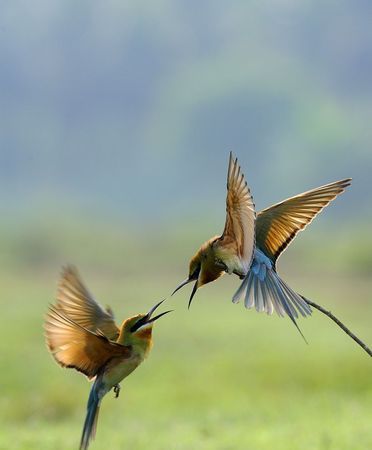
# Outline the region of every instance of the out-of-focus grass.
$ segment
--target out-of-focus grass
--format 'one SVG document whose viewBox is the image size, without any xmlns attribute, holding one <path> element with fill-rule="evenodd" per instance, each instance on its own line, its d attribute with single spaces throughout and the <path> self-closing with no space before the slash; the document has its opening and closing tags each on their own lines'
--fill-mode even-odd
<svg viewBox="0 0 372 450">
<path fill-rule="evenodd" d="M 265 316 L 231 303 L 230 298 L 239 281 L 227 276 L 198 292 L 190 312 L 186 308 L 189 291 L 186 287 L 167 302 L 176 311 L 157 322 L 154 332 L 155 346 L 147 362 L 123 383 L 120 398 L 116 401 L 110 393 L 103 402 L 96 439 L 91 449 L 121 448 L 170 450 L 303 449 L 366 450 L 372 448 L 372 360 L 327 318 L 315 311 L 312 318 L 300 321 L 300 325 L 310 344 L 306 345 L 289 320 Z M 42 319 L 48 304 L 54 298 L 59 260 L 76 261 L 86 282 L 97 298 L 113 307 L 118 321 L 131 314 L 146 310 L 161 298 L 167 295 L 186 274 L 187 257 L 195 249 L 181 245 L 165 247 L 162 254 L 160 242 L 134 240 L 125 253 L 119 245 L 100 255 L 101 242 L 115 242 L 115 234 L 98 242 L 96 248 L 84 247 L 84 235 L 76 233 L 80 254 L 67 238 L 53 257 L 19 262 L 16 257 L 8 267 L 5 260 L 1 263 L 0 280 L 2 291 L 0 398 L 0 449 L 70 449 L 78 447 L 90 383 L 80 374 L 59 368 L 45 349 L 42 328 Z M 281 272 L 293 287 L 329 308 L 367 342 L 371 342 L 372 280 L 365 277 L 296 272 L 296 276 L 285 270 Z M 39 254 L 36 247 L 29 254 Z"/>
</svg>

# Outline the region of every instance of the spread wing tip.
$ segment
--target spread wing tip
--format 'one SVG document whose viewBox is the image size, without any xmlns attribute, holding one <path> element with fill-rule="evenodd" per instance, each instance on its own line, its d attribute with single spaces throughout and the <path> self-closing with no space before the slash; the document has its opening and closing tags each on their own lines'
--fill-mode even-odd
<svg viewBox="0 0 372 450">
<path fill-rule="evenodd" d="M 352 178 L 345 178 L 325 185 L 317 189 L 311 190 L 313 191 L 317 191 L 320 193 L 322 192 L 332 194 L 336 196 L 341 194 L 345 192 L 346 188 L 350 186 L 352 182 Z"/>
<path fill-rule="evenodd" d="M 77 277 L 78 275 L 78 271 L 76 266 L 72 264 L 68 263 L 68 264 L 63 265 L 61 269 L 61 273 L 60 275 L 61 279 L 63 279 L 73 276 Z"/>
<path fill-rule="evenodd" d="M 230 151 L 229 156 L 229 161 L 227 175 L 227 189 L 228 189 L 231 182 L 235 177 L 234 175 L 236 170 L 236 167 L 238 163 L 237 157 L 234 155 L 232 151 Z"/>
<path fill-rule="evenodd" d="M 345 188 L 351 185 L 352 183 L 352 178 L 346 178 L 344 179 L 339 181 L 340 187 L 341 185 L 344 189 Z"/>
<path fill-rule="evenodd" d="M 339 188 L 344 189 L 349 186 L 350 186 L 352 182 L 352 178 L 344 178 L 346 179 L 341 179 L 324 185 L 318 188 L 312 189 L 311 191 L 314 191 L 329 188 L 335 187 Z M 311 192 L 310 191 L 306 191 L 309 192 Z"/>
<path fill-rule="evenodd" d="M 241 167 L 238 161 L 238 158 L 231 152 L 230 151 L 229 164 L 227 174 L 227 189 L 236 185 L 244 188 L 244 184 L 245 180 L 244 175 L 242 172 Z"/>
</svg>

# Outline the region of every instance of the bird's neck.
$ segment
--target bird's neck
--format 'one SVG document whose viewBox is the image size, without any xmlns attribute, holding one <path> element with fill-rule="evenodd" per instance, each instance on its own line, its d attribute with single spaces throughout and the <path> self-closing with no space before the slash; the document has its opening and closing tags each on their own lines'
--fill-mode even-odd
<svg viewBox="0 0 372 450">
<path fill-rule="evenodd" d="M 132 346 L 132 352 L 142 358 L 145 358 L 148 354 L 152 347 L 152 327 L 146 327 L 135 333 L 128 333 L 124 332 L 120 334 L 117 342 L 123 345 Z"/>
</svg>

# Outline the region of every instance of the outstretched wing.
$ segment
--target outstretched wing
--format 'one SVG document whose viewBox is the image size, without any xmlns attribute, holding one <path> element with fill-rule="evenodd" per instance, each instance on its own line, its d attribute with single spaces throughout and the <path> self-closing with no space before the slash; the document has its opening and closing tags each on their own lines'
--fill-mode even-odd
<svg viewBox="0 0 372 450">
<path fill-rule="evenodd" d="M 94 299 L 86 288 L 81 280 L 77 271 L 73 266 L 68 266 L 63 269 L 58 289 L 56 309 L 61 312 L 77 324 L 86 329 L 95 333 L 98 331 L 105 335 L 108 339 L 115 341 L 119 334 L 119 330 L 115 323 L 111 310 L 104 310 Z"/>
<path fill-rule="evenodd" d="M 257 247 L 263 251 L 274 263 L 281 254 L 295 237 L 299 231 L 303 230 L 314 218 L 318 213 L 340 194 L 351 184 L 351 178 L 341 180 L 331 183 L 287 199 L 268 208 L 258 213 L 256 227 L 256 241 Z"/>
<path fill-rule="evenodd" d="M 55 307 L 51 306 L 46 317 L 45 324 L 46 342 L 50 351 L 58 363 L 63 367 L 74 368 L 91 378 L 95 376 L 102 367 L 112 358 L 117 357 L 128 358 L 131 354 L 131 348 L 109 341 L 103 334 L 96 334 L 88 330 L 75 322 Z"/>
<path fill-rule="evenodd" d="M 225 226 L 221 240 L 223 240 L 235 242 L 238 254 L 244 267 L 248 270 L 252 259 L 255 245 L 255 219 L 256 221 L 255 209 L 252 197 L 246 181 L 237 160 L 230 151 L 230 155 L 227 179 L 226 218 Z"/>
</svg>

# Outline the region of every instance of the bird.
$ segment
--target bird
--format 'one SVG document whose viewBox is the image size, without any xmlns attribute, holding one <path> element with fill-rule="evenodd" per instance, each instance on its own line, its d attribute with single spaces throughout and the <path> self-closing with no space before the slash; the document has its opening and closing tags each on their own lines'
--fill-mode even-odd
<svg viewBox="0 0 372 450">
<path fill-rule="evenodd" d="M 230 153 L 227 178 L 226 217 L 225 225 L 222 235 L 212 237 L 203 244 L 192 258 L 189 264 L 189 276 L 177 286 L 172 295 L 184 286 L 194 281 L 195 282 L 188 305 L 189 308 L 197 289 L 221 277 L 224 273 L 235 274 L 241 278 L 247 274 L 252 261 L 255 245 L 255 227 L 256 217 L 255 208 L 250 190 L 236 158 Z"/>
<path fill-rule="evenodd" d="M 80 450 L 86 450 L 91 440 L 95 437 L 99 410 L 102 399 L 112 388 L 117 398 L 120 392 L 120 382 L 136 369 L 148 355 L 152 347 L 152 330 L 154 322 L 171 311 L 167 311 L 152 317 L 154 313 L 164 300 L 153 306 L 147 314 L 138 314 L 123 321 L 120 327 L 116 325 L 111 308 L 104 309 L 92 296 L 83 283 L 75 267 L 68 266 L 63 268 L 58 290 L 56 304 L 50 305 L 45 320 L 44 327 L 47 347 L 58 364 L 65 368 L 73 368 L 87 376 L 89 380 L 93 381 L 88 400 L 86 418 L 84 424 L 80 445 Z"/>
<path fill-rule="evenodd" d="M 255 230 L 256 214 L 252 196 L 237 159 L 230 153 L 227 175 L 226 218 L 225 227 L 221 236 L 215 236 L 205 242 L 190 260 L 188 277 L 177 286 L 172 295 L 188 283 L 195 282 L 188 304 L 189 309 L 197 289 L 221 277 L 224 273 L 235 274 L 243 279 L 247 273 L 252 261 L 255 245 Z"/>
<path fill-rule="evenodd" d="M 253 200 L 236 157 L 230 151 L 227 182 L 226 217 L 225 229 L 221 236 L 217 236 L 205 242 L 190 260 L 188 277 L 173 291 L 172 295 L 185 285 L 196 280 L 189 301 L 189 308 L 197 289 L 210 282 L 214 281 L 225 273 L 238 275 L 243 281 L 232 298 L 233 303 L 238 303 L 243 296 L 246 308 L 255 307 L 258 312 L 265 312 L 270 315 L 275 311 L 280 316 L 288 316 L 301 333 L 296 321 L 299 314 L 305 317 L 311 315 L 312 311 L 308 303 L 283 280 L 279 277 L 276 267 L 278 258 L 298 234 L 302 230 L 333 200 L 351 184 L 351 178 L 347 178 L 327 184 L 292 197 L 271 206 L 256 214 Z"/>
</svg>

